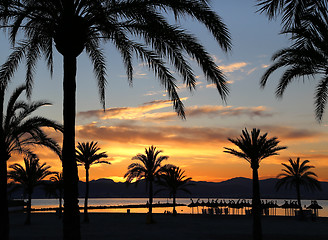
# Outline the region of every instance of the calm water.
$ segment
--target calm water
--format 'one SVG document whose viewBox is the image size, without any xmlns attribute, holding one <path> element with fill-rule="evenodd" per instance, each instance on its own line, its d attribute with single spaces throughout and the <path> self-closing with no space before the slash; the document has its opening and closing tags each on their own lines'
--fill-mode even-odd
<svg viewBox="0 0 328 240">
<path fill-rule="evenodd" d="M 133 204 L 144 204 L 147 202 L 148 198 L 92 198 L 88 200 L 89 206 L 115 206 Z M 32 208 L 43 208 L 58 207 L 58 199 L 32 199 Z M 193 208 L 193 209 L 186 206 L 177 207 L 177 212 L 186 214 L 197 213 L 201 213 L 203 208 L 204 207 Z M 328 200 L 317 200 L 318 204 L 324 208 L 319 211 L 319 216 L 328 217 Z M 126 207 L 121 209 L 98 209 L 90 210 L 90 212 L 127 212 Z M 167 203 L 167 202 L 171 203 L 173 199 L 161 198 L 155 198 L 153 203 Z M 130 209 L 131 213 L 147 213 L 147 208 L 134 208 Z M 191 203 L 190 198 L 178 198 L 177 203 L 189 205 Z M 165 211 L 172 211 L 172 208 L 153 208 L 153 213 L 162 213 Z M 279 215 L 285 215 L 285 210 L 278 207 L 276 214 Z M 270 199 L 277 202 L 279 206 L 283 204 L 285 200 L 277 199 Z M 302 200 L 302 205 L 310 206 L 311 201 L 309 200 Z M 80 206 L 83 206 L 85 200 L 81 198 L 79 201 Z M 208 199 L 200 199 L 200 203 L 203 200 L 207 203 Z M 244 214 L 245 211 L 239 210 L 239 214 Z M 230 209 L 230 214 L 233 214 L 234 209 Z M 237 210 L 235 210 L 234 214 L 237 214 Z M 226 202 L 230 199 L 225 199 Z M 197 198 L 193 200 L 196 202 Z M 236 201 L 238 199 L 232 199 Z"/>
</svg>

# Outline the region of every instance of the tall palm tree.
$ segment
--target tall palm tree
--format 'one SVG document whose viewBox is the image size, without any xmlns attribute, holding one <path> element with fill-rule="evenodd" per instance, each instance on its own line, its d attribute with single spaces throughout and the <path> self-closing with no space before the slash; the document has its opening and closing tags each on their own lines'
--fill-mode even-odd
<svg viewBox="0 0 328 240">
<path fill-rule="evenodd" d="M 97 142 L 93 142 L 80 143 L 79 141 L 76 151 L 76 161 L 85 167 L 86 175 L 86 190 L 85 194 L 84 211 L 84 222 L 89 222 L 89 219 L 87 209 L 88 205 L 89 189 L 89 170 L 91 165 L 104 163 L 105 164 L 111 164 L 111 163 L 107 161 L 101 160 L 100 159 L 108 157 L 106 153 L 107 152 L 99 152 L 100 148 L 97 146 Z"/>
<path fill-rule="evenodd" d="M 14 45 L 18 33 L 22 32 L 22 39 L 17 45 L 0 72 L 0 78 L 4 83 L 8 82 L 18 66 L 22 58 L 26 56 L 27 72 L 26 80 L 29 94 L 32 86 L 34 70 L 38 59 L 44 55 L 51 72 L 53 68 L 53 52 L 54 46 L 63 57 L 64 72 L 63 83 L 63 118 L 64 126 L 63 149 L 63 171 L 65 182 L 64 193 L 65 203 L 63 235 L 65 239 L 80 239 L 80 230 L 78 200 L 78 173 L 75 158 L 75 131 L 77 58 L 84 50 L 91 60 L 99 87 L 101 101 L 104 107 L 105 101 L 106 69 L 104 53 L 100 44 L 110 42 L 117 48 L 121 55 L 126 69 L 129 82 L 132 83 L 133 71 L 133 58 L 137 57 L 147 63 L 148 68 L 152 69 L 164 87 L 173 103 L 174 108 L 180 116 L 184 118 L 184 107 L 177 92 L 176 78 L 171 74 L 168 64 L 179 74 L 189 89 L 193 90 L 196 86 L 196 78 L 188 59 L 187 55 L 196 60 L 203 71 L 208 81 L 215 84 L 219 93 L 224 101 L 228 93 L 228 88 L 223 74 L 194 35 L 186 31 L 178 22 L 171 24 L 171 19 L 167 19 L 167 13 L 173 13 L 176 20 L 187 15 L 198 21 L 206 27 L 224 51 L 229 51 L 231 47 L 230 34 L 222 19 L 209 7 L 209 0 L 159 0 L 155 1 L 143 0 L 49 0 L 45 1 L 25 0 L 0 1 L 0 21 L 8 28 L 10 39 Z"/>
<path fill-rule="evenodd" d="M 291 188 L 295 187 L 296 191 L 298 204 L 301 212 L 302 213 L 301 197 L 300 186 L 304 185 L 303 186 L 308 189 L 314 190 L 318 189 L 319 190 L 321 189 L 320 182 L 316 179 L 317 175 L 309 169 L 312 169 L 316 167 L 309 165 L 308 166 L 309 160 L 305 160 L 301 162 L 299 158 L 295 161 L 290 158 L 289 161 L 289 165 L 282 163 L 282 165 L 286 168 L 282 169 L 283 173 L 280 173 L 277 177 L 279 179 L 276 185 L 276 190 L 279 190 L 283 186 Z"/>
<path fill-rule="evenodd" d="M 64 181 L 63 180 L 63 176 L 62 172 L 53 172 L 53 175 L 49 178 L 50 182 L 47 182 L 44 189 L 48 197 L 53 197 L 58 198 L 59 202 L 59 206 L 58 210 L 59 218 L 63 217 L 62 216 L 62 209 L 63 191 L 63 185 Z"/>
<path fill-rule="evenodd" d="M 170 167 L 164 168 L 162 174 L 161 174 L 156 182 L 158 185 L 162 187 L 155 192 L 157 193 L 161 191 L 167 190 L 169 191 L 169 195 L 173 198 L 173 215 L 177 214 L 175 207 L 176 207 L 176 196 L 178 191 L 183 191 L 187 193 L 192 194 L 191 193 L 188 188 L 190 186 L 195 185 L 189 181 L 193 178 L 189 177 L 188 178 L 184 175 L 185 173 L 185 171 L 184 171 L 178 167 L 171 165 Z"/>
<path fill-rule="evenodd" d="M 260 129 L 253 128 L 250 135 L 246 128 L 245 128 L 239 138 L 234 139 L 228 138 L 229 141 L 234 144 L 238 147 L 240 151 L 230 148 L 225 147 L 226 150 L 224 152 L 234 155 L 245 160 L 250 163 L 252 170 L 252 176 L 253 194 L 252 201 L 253 223 L 253 238 L 257 240 L 262 239 L 261 212 L 261 205 L 259 183 L 258 169 L 259 169 L 261 161 L 269 156 L 278 155 L 278 151 L 285 149 L 287 148 L 285 147 L 278 146 L 279 142 L 276 137 L 271 138 L 267 138 L 267 133 L 260 135 Z"/>
<path fill-rule="evenodd" d="M 9 239 L 9 220 L 7 196 L 7 161 L 11 158 L 11 154 L 15 153 L 30 153 L 29 146 L 37 145 L 46 146 L 59 154 L 60 148 L 58 144 L 52 139 L 47 136 L 44 131 L 44 128 L 51 128 L 62 131 L 62 127 L 57 123 L 46 118 L 35 115 L 35 111 L 39 109 L 40 107 L 50 105 L 48 102 L 43 101 L 31 102 L 29 103 L 19 100 L 20 95 L 26 90 L 26 86 L 19 86 L 13 93 L 9 99 L 5 112 L 3 111 L 4 107 L 2 102 L 0 114 L 0 175 L 0 215 L 2 224 L 0 224 L 0 235 L 5 239 Z M 5 89 L 0 87 L 0 97 L 4 97 Z"/>
<path fill-rule="evenodd" d="M 8 177 L 15 182 L 20 183 L 28 197 L 27 208 L 27 217 L 25 223 L 28 226 L 31 222 L 31 201 L 33 192 L 35 187 L 42 184 L 44 179 L 45 178 L 54 172 L 49 171 L 50 167 L 44 163 L 40 165 L 39 160 L 36 155 L 32 154 L 24 158 L 24 166 L 17 163 L 9 166 L 12 170 L 8 172 Z"/>
<path fill-rule="evenodd" d="M 168 159 L 168 156 L 160 156 L 158 155 L 164 151 L 158 150 L 153 146 L 148 147 L 150 148 L 145 148 L 145 154 L 138 154 L 131 159 L 133 160 L 137 160 L 141 162 L 133 163 L 128 166 L 128 170 L 123 177 L 126 178 L 126 183 L 130 183 L 134 180 L 139 181 L 143 179 L 146 181 L 148 187 L 149 195 L 149 211 L 147 215 L 147 223 L 153 223 L 152 214 L 153 192 L 153 184 L 156 178 L 160 175 L 164 168 L 168 167 L 168 165 L 161 166 L 163 161 Z"/>
<path fill-rule="evenodd" d="M 279 69 L 284 68 L 284 72 L 280 79 L 276 90 L 276 94 L 278 97 L 282 97 L 286 88 L 293 80 L 306 77 L 314 79 L 319 79 L 313 77 L 317 76 L 321 76 L 317 85 L 315 95 L 315 111 L 316 119 L 320 122 L 322 119 L 326 106 L 328 94 L 328 48 L 326 43 L 328 40 L 328 12 L 326 11 L 320 15 L 312 13 L 309 13 L 303 17 L 302 26 L 298 26 L 285 32 L 293 34 L 292 35 L 293 44 L 290 46 L 275 53 L 272 58 L 274 62 L 266 71 L 261 80 L 261 87 L 265 86 L 270 75 Z M 312 27 L 308 27 L 310 22 Z"/>
</svg>

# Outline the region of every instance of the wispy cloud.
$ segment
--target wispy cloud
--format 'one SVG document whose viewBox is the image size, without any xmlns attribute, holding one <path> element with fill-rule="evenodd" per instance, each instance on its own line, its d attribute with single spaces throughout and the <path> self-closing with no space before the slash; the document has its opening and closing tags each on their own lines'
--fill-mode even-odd
<svg viewBox="0 0 328 240">
<path fill-rule="evenodd" d="M 196 106 L 187 108 L 186 113 L 186 115 L 190 117 L 201 116 L 217 117 L 220 116 L 242 116 L 240 115 L 251 117 L 256 117 L 254 116 L 263 117 L 270 117 L 274 114 L 270 112 L 269 112 L 267 108 L 263 106 L 251 107 L 243 107 L 221 106 L 214 106 L 208 105 L 210 106 L 199 106 L 201 107 Z"/>
<path fill-rule="evenodd" d="M 227 136 L 237 133 L 234 130 L 221 128 L 191 127 L 169 126 L 145 126 L 133 124 L 124 124 L 106 127 L 107 126 L 98 126 L 95 124 L 88 124 L 90 125 L 79 126 L 77 129 L 77 138 L 83 138 L 96 139 L 109 142 L 131 143 L 135 143 L 149 145 L 149 144 L 160 145 L 167 144 L 171 145 L 173 144 L 177 145 L 194 144 L 206 143 L 216 144 L 220 142 L 226 141 Z"/>
<path fill-rule="evenodd" d="M 141 119 L 147 117 L 147 113 L 151 112 L 155 110 L 158 110 L 172 106 L 172 102 L 169 100 L 157 100 L 155 101 L 147 102 L 137 107 L 129 107 L 109 108 L 105 110 L 107 111 L 99 110 L 92 110 L 78 113 L 77 116 L 83 118 L 95 118 L 104 120 L 107 119 L 119 119 L 124 120 Z"/>
<path fill-rule="evenodd" d="M 253 73 L 257 68 L 255 67 L 253 68 L 247 72 L 247 75 L 249 75 Z"/>
<path fill-rule="evenodd" d="M 98 126 L 95 124 L 89 124 L 87 125 L 79 126 L 77 129 L 77 137 L 82 138 L 95 139 L 110 143 L 111 142 L 126 144 L 130 143 L 146 145 L 165 145 L 169 146 L 180 147 L 183 149 L 187 149 L 190 145 L 195 146 L 197 145 L 218 146 L 222 144 L 228 145 L 230 144 L 227 140 L 228 137 L 236 138 L 241 134 L 241 129 L 213 127 L 195 127 L 173 126 L 166 125 L 162 126 L 158 125 L 154 125 L 146 126 L 138 124 L 121 124 L 113 126 Z M 270 129 L 269 133 L 269 137 L 277 136 L 280 141 L 282 141 L 282 145 L 289 143 L 295 144 L 295 141 L 311 140 L 326 137 L 324 134 L 318 131 L 310 131 L 303 129 L 299 129 L 291 127 L 280 128 L 282 127 L 272 125 L 263 128 L 263 133 Z"/>
<path fill-rule="evenodd" d="M 233 63 L 228 65 L 219 65 L 219 68 L 223 71 L 227 73 L 230 73 L 235 71 L 240 70 L 247 66 L 249 64 L 245 62 L 235 62 L 237 63 Z"/>
<path fill-rule="evenodd" d="M 157 101 L 148 102 L 136 107 L 110 108 L 105 111 L 99 110 L 92 110 L 84 112 L 79 112 L 77 116 L 84 119 L 89 118 L 104 120 L 108 119 L 131 120 L 149 121 L 168 120 L 176 120 L 178 115 L 173 111 L 162 111 L 158 112 L 157 110 L 161 110 L 168 107 L 172 107 L 171 101 L 167 100 L 155 100 Z M 269 117 L 273 115 L 265 106 L 247 107 L 219 106 L 208 105 L 206 106 L 199 106 L 187 107 L 185 110 L 187 117 L 205 117 L 203 116 L 212 117 L 242 116 L 255 117 Z M 186 100 L 187 98 L 181 99 Z"/>
</svg>

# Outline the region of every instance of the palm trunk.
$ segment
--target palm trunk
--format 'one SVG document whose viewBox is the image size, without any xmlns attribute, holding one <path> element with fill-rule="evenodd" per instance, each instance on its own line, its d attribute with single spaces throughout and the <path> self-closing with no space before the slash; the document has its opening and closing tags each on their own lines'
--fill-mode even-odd
<svg viewBox="0 0 328 240">
<path fill-rule="evenodd" d="M 62 216 L 62 192 L 63 191 L 59 190 L 59 218 L 63 217 Z"/>
<path fill-rule="evenodd" d="M 7 154 L 4 148 L 4 142 L 3 123 L 3 119 L 4 95 L 4 91 L 5 91 L 4 87 L 1 87 L 0 90 L 0 223 L 1 221 L 0 228 L 0 235 L 4 240 L 8 240 L 9 238 L 9 216 L 8 207 L 7 186 L 7 161 L 8 159 Z"/>
<path fill-rule="evenodd" d="M 176 216 L 177 215 L 176 208 L 176 194 L 173 194 L 173 215 Z"/>
<path fill-rule="evenodd" d="M 146 222 L 149 223 L 153 223 L 152 212 L 153 195 L 153 182 L 151 181 L 149 181 L 149 213 L 148 211 Z"/>
<path fill-rule="evenodd" d="M 32 200 L 31 195 L 32 195 L 30 191 L 28 194 L 27 210 L 26 214 L 27 213 L 26 219 L 24 224 L 26 225 L 30 225 L 31 223 L 31 198 Z"/>
<path fill-rule="evenodd" d="M 150 181 L 149 188 L 149 213 L 152 214 L 152 210 L 153 196 L 153 183 L 154 182 Z"/>
<path fill-rule="evenodd" d="M 63 104 L 63 120 L 64 124 L 63 145 L 62 153 L 63 161 L 62 160 L 63 167 L 64 189 L 64 208 L 63 231 L 63 236 L 65 240 L 81 240 L 80 229 L 80 223 L 78 199 L 78 173 L 75 155 L 75 125 L 76 103 L 76 57 L 68 54 L 64 56 L 64 70 L 63 91 L 64 95 Z"/>
<path fill-rule="evenodd" d="M 0 229 L 0 233 L 1 239 L 8 240 L 9 238 L 9 214 L 8 209 L 7 188 L 7 160 L 3 158 L 3 155 L 1 155 L 0 162 L 0 216 L 1 220 Z"/>
<path fill-rule="evenodd" d="M 296 184 L 297 199 L 298 203 L 301 216 L 303 216 L 303 211 L 301 203 L 300 187 L 300 184 Z"/>
<path fill-rule="evenodd" d="M 85 194 L 84 211 L 84 221 L 85 223 L 89 223 L 88 211 L 87 207 L 88 209 L 88 204 L 89 188 L 89 168 L 85 168 L 86 172 L 86 190 Z"/>
<path fill-rule="evenodd" d="M 253 222 L 253 239 L 256 240 L 262 240 L 262 234 L 261 215 L 261 207 L 260 192 L 259 185 L 258 168 L 254 167 L 253 170 L 253 197 L 252 202 Z"/>
</svg>

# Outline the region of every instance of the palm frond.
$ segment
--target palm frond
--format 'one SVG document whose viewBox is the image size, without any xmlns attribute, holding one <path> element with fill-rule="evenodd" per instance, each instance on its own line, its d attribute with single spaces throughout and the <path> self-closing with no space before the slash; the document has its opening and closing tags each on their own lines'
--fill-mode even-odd
<svg viewBox="0 0 328 240">
<path fill-rule="evenodd" d="M 224 152 L 234 155 L 240 158 L 243 158 L 251 164 L 252 168 L 258 168 L 261 161 L 269 156 L 278 155 L 278 151 L 288 148 L 284 146 L 278 146 L 279 142 L 276 137 L 271 138 L 267 138 L 267 132 L 260 136 L 260 129 L 253 128 L 250 134 L 246 128 L 242 130 L 242 134 L 239 138 L 233 139 L 228 137 L 228 140 L 237 146 L 241 150 L 239 151 L 231 148 L 223 147 L 226 149 Z"/>
</svg>

